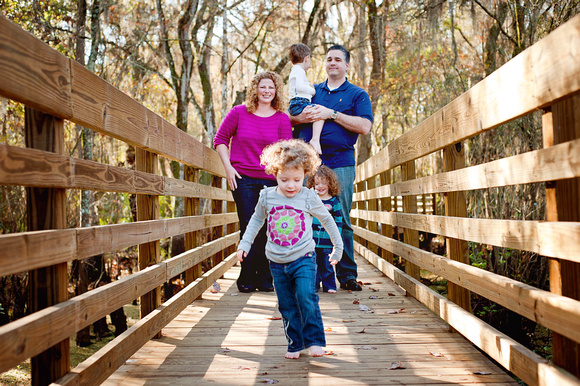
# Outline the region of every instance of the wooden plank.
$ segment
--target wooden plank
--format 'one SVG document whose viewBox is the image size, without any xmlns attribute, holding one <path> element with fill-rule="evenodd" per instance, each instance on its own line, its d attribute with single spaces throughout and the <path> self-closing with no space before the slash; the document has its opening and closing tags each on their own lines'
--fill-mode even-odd
<svg viewBox="0 0 580 386">
<path fill-rule="evenodd" d="M 67 118 L 72 117 L 71 88 L 70 79 L 71 75 L 70 60 L 0 14 L 0 80 L 0 95 L 21 102 L 26 105 L 56 117 Z"/>
<path fill-rule="evenodd" d="M 222 200 L 233 201 L 232 193 L 225 190 L 204 185 L 127 169 L 108 165 L 92 161 L 77 159 L 39 150 L 27 149 L 0 144 L 0 183 L 8 185 L 15 185 L 50 188 L 77 189 L 138 194 L 150 194 L 205 198 L 209 199 L 218 198 Z"/>
<path fill-rule="evenodd" d="M 92 385 L 101 383 L 118 368 L 135 352 L 141 347 L 191 303 L 216 280 L 224 274 L 237 260 L 236 255 L 232 255 L 164 303 L 161 307 L 153 311 L 107 345 L 78 366 L 65 376 L 57 381 L 57 385 Z"/>
<path fill-rule="evenodd" d="M 358 227 L 354 227 L 355 234 L 366 239 L 372 238 L 374 242 L 383 248 L 387 249 L 421 267 L 441 276 L 446 279 L 502 305 L 519 314 L 576 341 L 580 341 L 580 301 L 553 294 L 522 283 L 472 266 L 451 260 L 438 255 L 427 252 L 398 241 L 375 234 Z"/>
<path fill-rule="evenodd" d="M 396 183 L 382 186 L 364 192 L 354 193 L 354 201 L 367 200 L 396 195 L 408 195 L 430 193 L 442 193 L 456 191 L 463 191 L 550 181 L 580 177 L 580 170 L 577 166 L 580 162 L 580 140 L 576 139 L 547 148 L 533 151 L 479 165 L 473 166 L 450 172 L 440 173 L 410 181 Z"/>
<path fill-rule="evenodd" d="M 435 292 L 362 246 L 358 244 L 354 249 L 386 275 L 400 285 L 414 297 L 431 309 L 434 313 L 446 321 L 467 339 L 485 352 L 502 366 L 516 375 L 529 385 L 546 385 L 550 384 L 565 385 L 576 385 L 580 383 L 579 379 L 547 361 L 504 334 L 498 331 L 462 308 Z"/>
<path fill-rule="evenodd" d="M 193 216 L 201 214 L 200 199 L 198 198 L 184 198 L 184 212 L 185 216 Z M 186 251 L 201 245 L 201 232 L 197 231 L 198 232 L 189 232 L 184 235 L 184 242 Z M 187 270 L 185 274 L 185 284 L 186 286 L 194 282 L 199 277 L 202 275 L 201 264 L 199 263 Z M 184 164 L 184 180 L 196 183 L 199 183 L 200 175 L 200 170 Z"/>
<path fill-rule="evenodd" d="M 0 351 L 0 372 L 5 371 L 17 365 L 28 358 L 38 354 L 64 339 L 68 342 L 68 338 L 78 331 L 126 304 L 143 294 L 160 285 L 167 280 L 165 262 L 96 289 L 90 291 L 66 301 L 47 308 L 8 324 L 0 327 L 0 346 L 5 349 Z"/>
<path fill-rule="evenodd" d="M 5 255 L 0 255 L 0 276 L 7 275 L 41 267 L 119 250 L 127 247 L 157 240 L 164 238 L 219 225 L 225 225 L 237 222 L 237 215 L 228 214 L 197 216 L 160 220 L 154 220 L 135 223 L 118 224 L 74 229 L 27 232 L 12 234 L 0 235 L 0 250 L 11 250 L 11 256 Z M 18 255 L 18 259 L 11 258 Z"/>
<path fill-rule="evenodd" d="M 27 313 L 31 314 L 50 307 L 68 299 L 68 272 L 66 263 L 60 263 L 42 268 L 35 269 L 28 272 L 28 293 L 29 299 Z M 26 208 L 27 226 L 29 230 L 62 229 L 67 227 L 66 214 L 66 192 L 62 189 L 26 188 Z M 25 107 L 25 138 L 26 146 L 62 154 L 65 150 L 64 143 L 64 121 L 36 110 Z M 70 344 L 68 339 L 61 339 L 31 358 L 31 377 L 33 385 L 43 385 L 58 379 L 70 369 Z"/>
<path fill-rule="evenodd" d="M 544 38 L 515 57 L 496 71 L 414 128 L 392 141 L 382 150 L 357 168 L 357 181 L 361 181 L 460 141 L 467 139 L 543 107 L 550 105 L 556 100 L 580 91 L 580 62 L 577 58 L 577 50 L 580 45 L 580 15 L 577 15 Z"/>
<path fill-rule="evenodd" d="M 512 385 L 517 384 L 489 360 L 477 353 L 473 346 L 458 335 L 447 333 L 447 324 L 425 309 L 420 319 L 413 311 L 422 307 L 415 299 L 407 297 L 399 287 L 384 277 L 365 261 L 357 257 L 359 277 L 363 282 L 373 282 L 381 292 L 371 292 L 366 288 L 356 293 L 340 290 L 335 294 L 320 293 L 320 305 L 326 330 L 327 350 L 333 350 L 333 355 L 317 358 L 306 355 L 295 361 L 286 360 L 283 355 L 286 346 L 282 321 L 268 319 L 279 315 L 275 294 L 258 292 L 247 294 L 238 293 L 235 282 L 240 266 L 233 267 L 219 282 L 222 288 L 220 293 L 205 292 L 202 298 L 189 306 L 164 329 L 164 338 L 149 342 L 129 359 L 119 370 L 105 381 L 103 385 L 128 384 L 136 380 L 161 384 L 203 384 L 207 382 L 222 384 L 255 384 L 262 381 L 261 377 L 279 380 L 281 384 L 423 384 L 427 382 L 487 384 L 497 381 Z M 372 293 L 377 294 L 391 292 L 397 296 L 387 296 L 383 299 L 366 299 L 372 306 L 402 300 L 410 312 L 379 317 L 375 314 L 362 313 L 352 299 L 365 299 Z M 391 363 L 400 361 L 406 370 L 388 371 Z M 476 376 L 474 372 L 483 370 L 491 372 L 491 376 Z M 404 318 L 396 323 L 394 317 Z M 429 352 L 441 354 L 436 357 Z M 365 333 L 359 334 L 364 327 Z"/>
<path fill-rule="evenodd" d="M 393 212 L 362 212 L 354 208 L 351 212 L 352 217 L 359 217 L 395 226 L 411 228 L 444 236 L 503 247 L 524 250 L 538 253 L 542 255 L 563 259 L 580 263 L 580 257 L 577 252 L 580 248 L 580 222 L 550 222 L 462 218 L 457 218 L 441 216 L 397 213 Z"/>
<path fill-rule="evenodd" d="M 543 120 L 546 125 L 543 129 L 546 134 L 544 141 L 544 146 L 549 146 L 573 139 L 580 139 L 580 95 L 571 98 L 565 99 L 552 106 L 551 113 L 551 123 L 548 116 Z M 553 182 L 546 185 L 547 207 L 547 221 L 580 221 L 580 177 L 566 180 Z M 580 299 L 580 263 L 554 259 L 550 259 L 550 288 L 551 292 L 574 299 Z M 555 332 L 553 338 L 553 353 L 554 363 L 562 367 L 573 374 L 580 377 L 580 341 L 574 341 Z"/>
<path fill-rule="evenodd" d="M 447 192 L 445 195 L 445 216 L 458 217 L 467 217 L 467 206 L 465 193 L 460 191 L 458 192 Z M 462 143 L 458 143 L 443 149 L 443 166 L 445 171 L 461 169 L 465 167 L 465 157 L 464 148 Z M 453 260 L 466 264 L 470 264 L 468 249 L 468 245 L 466 241 L 454 238 L 447 238 L 446 243 L 447 257 Z M 471 312 L 471 295 L 469 291 L 457 284 L 452 282 L 448 284 L 448 298 L 453 302 L 469 312 Z"/>
</svg>

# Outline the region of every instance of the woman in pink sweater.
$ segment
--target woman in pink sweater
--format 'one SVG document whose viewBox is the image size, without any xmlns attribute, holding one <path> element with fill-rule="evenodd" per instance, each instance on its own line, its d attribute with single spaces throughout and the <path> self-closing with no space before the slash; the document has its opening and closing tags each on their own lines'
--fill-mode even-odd
<svg viewBox="0 0 580 386">
<path fill-rule="evenodd" d="M 260 155 L 265 147 L 282 139 L 293 138 L 289 119 L 285 112 L 286 108 L 282 79 L 277 73 L 267 71 L 257 74 L 253 78 L 244 104 L 233 107 L 223 121 L 214 138 L 214 145 L 223 163 L 227 180 L 235 201 L 240 224 L 241 235 L 242 237 L 255 209 L 262 187 L 277 185 L 274 177 L 265 173 L 264 168 L 260 163 Z M 273 291 L 272 278 L 265 254 L 266 231 L 265 226 L 260 231 L 248 255 L 241 264 L 241 272 L 237 284 L 240 292 L 251 292 L 255 290 Z"/>
</svg>

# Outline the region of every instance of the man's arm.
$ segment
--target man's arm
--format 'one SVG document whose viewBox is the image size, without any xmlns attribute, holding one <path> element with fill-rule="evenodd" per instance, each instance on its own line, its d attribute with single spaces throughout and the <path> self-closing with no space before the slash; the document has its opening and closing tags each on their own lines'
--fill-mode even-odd
<svg viewBox="0 0 580 386">
<path fill-rule="evenodd" d="M 372 122 L 365 118 L 357 116 L 351 116 L 338 112 L 338 113 L 334 121 L 346 129 L 355 133 L 365 135 L 369 133 L 372 127 Z M 330 119 L 333 112 L 333 110 L 321 105 L 316 105 L 308 110 L 306 110 L 295 118 L 301 117 L 303 115 L 304 122 L 296 122 L 299 123 L 312 122 L 318 120 L 325 120 Z"/>
</svg>

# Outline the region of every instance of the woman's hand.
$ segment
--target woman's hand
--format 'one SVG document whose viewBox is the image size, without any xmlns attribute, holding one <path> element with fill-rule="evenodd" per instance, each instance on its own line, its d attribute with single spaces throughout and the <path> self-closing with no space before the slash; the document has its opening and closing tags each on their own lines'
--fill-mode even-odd
<svg viewBox="0 0 580 386">
<path fill-rule="evenodd" d="M 230 188 L 233 191 L 237 189 L 237 182 L 236 178 L 241 180 L 241 176 L 231 164 L 227 166 L 225 166 L 226 176 L 227 181 Z"/>
<path fill-rule="evenodd" d="M 243 258 L 247 256 L 247 253 L 243 250 L 239 249 L 238 251 L 237 249 L 237 257 L 239 262 L 243 262 Z"/>
</svg>

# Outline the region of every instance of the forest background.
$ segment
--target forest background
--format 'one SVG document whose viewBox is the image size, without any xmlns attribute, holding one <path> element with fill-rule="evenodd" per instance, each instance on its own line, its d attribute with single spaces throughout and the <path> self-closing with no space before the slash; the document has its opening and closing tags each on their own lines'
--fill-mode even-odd
<svg viewBox="0 0 580 386">
<path fill-rule="evenodd" d="M 232 106 L 242 102 L 251 77 L 259 71 L 274 70 L 287 79 L 290 69 L 286 49 L 293 43 L 302 42 L 312 47 L 312 67 L 307 76 L 315 83 L 325 81 L 324 59 L 327 46 L 341 43 L 352 52 L 349 80 L 369 91 L 375 118 L 371 134 L 360 137 L 357 146 L 358 164 L 403 134 L 579 12 L 580 0 L 310 0 L 304 1 L 252 0 L 59 0 L 0 0 L 0 13 L 68 57 L 73 58 L 104 79 L 208 146 L 225 115 Z M 544 184 L 527 185 L 467 192 L 469 217 L 533 220 L 545 220 Z M 512 122 L 466 143 L 467 165 L 473 165 L 542 147 L 540 116 L 536 114 Z M 67 219 L 69 227 L 75 227 L 135 221 L 134 197 L 124 194 L 67 190 Z M 470 258 L 473 265 L 543 288 L 548 289 L 547 261 L 536 254 L 470 243 Z M 549 359 L 550 355 L 550 332 L 530 321 L 473 294 L 473 313 Z M 69 155 L 132 169 L 135 151 L 126 144 L 71 124 L 66 129 Z M 135 247 L 109 256 L 100 256 L 71 265 L 71 293 L 81 293 L 132 270 L 136 256 Z M 27 275 L 23 273 L 0 278 L 0 325 L 25 315 Z M 0 205 L 0 234 L 26 231 L 25 195 L 22 187 L 2 186 Z M 24 106 L 0 97 L 0 143 L 24 147 Z M 441 171 L 441 157 L 439 153 L 416 162 L 418 178 Z M 183 205 L 179 199 L 161 197 L 160 218 L 183 216 Z M 179 164 L 160 157 L 161 174 L 178 178 L 184 173 Z M 162 241 L 164 258 L 180 251 L 178 239 Z M 91 339 L 87 332 L 76 341 Z"/>
</svg>

